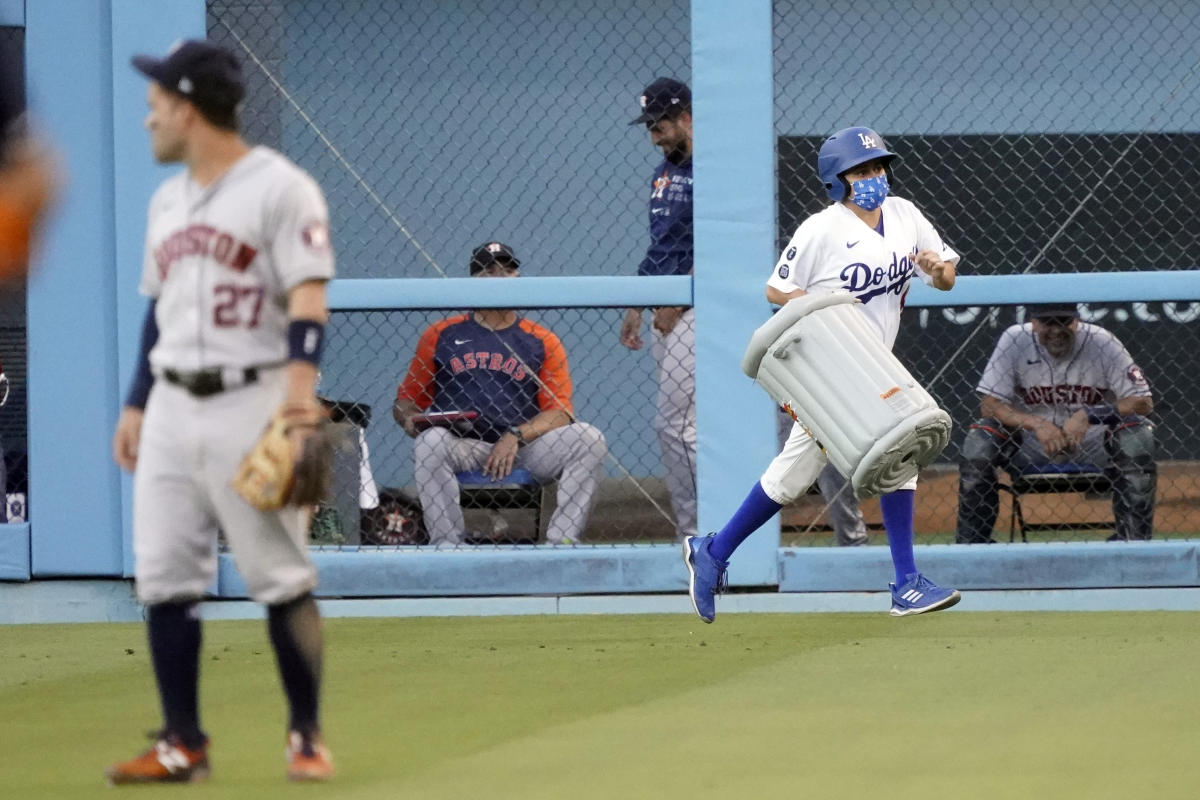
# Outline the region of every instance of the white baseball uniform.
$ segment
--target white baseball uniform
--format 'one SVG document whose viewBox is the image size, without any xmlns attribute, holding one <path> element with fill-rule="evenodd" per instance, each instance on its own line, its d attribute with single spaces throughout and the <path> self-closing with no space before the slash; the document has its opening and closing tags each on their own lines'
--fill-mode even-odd
<svg viewBox="0 0 1200 800">
<path fill-rule="evenodd" d="M 286 395 L 287 291 L 306 281 L 331 279 L 334 271 L 326 205 L 319 187 L 307 174 L 276 151 L 256 146 L 209 186 L 200 186 L 184 172 L 165 181 L 150 201 L 141 292 L 155 299 L 159 339 L 148 356 L 156 379 L 146 404 L 134 481 L 134 549 L 138 597 L 145 605 L 203 597 L 215 578 L 217 531 L 223 531 L 252 598 L 268 605 L 288 601 L 313 589 L 317 580 L 306 546 L 307 512 L 294 508 L 261 513 L 236 494 L 230 482 L 243 455 L 250 449 Z M 218 371 L 225 390 L 198 397 L 179 384 L 178 376 L 202 370 Z"/>
<path fill-rule="evenodd" d="M 895 342 L 906 290 L 914 276 L 931 285 L 933 278 L 915 265 L 915 253 L 928 249 L 939 254 L 941 259 L 957 265 L 960 256 L 945 244 L 931 224 L 910 201 L 889 195 L 881 206 L 881 229 L 872 229 L 844 205 L 838 202 L 807 218 L 795 232 L 776 265 L 767 285 L 786 293 L 801 289 L 810 293 L 845 290 L 857 297 L 863 305 L 858 306 L 890 349 Z M 827 461 L 825 454 L 799 424 L 795 424 L 781 453 L 773 460 L 760 481 L 764 491 L 775 502 L 786 505 L 801 495 L 817 478 Z M 915 488 L 915 479 L 903 488 Z"/>
</svg>

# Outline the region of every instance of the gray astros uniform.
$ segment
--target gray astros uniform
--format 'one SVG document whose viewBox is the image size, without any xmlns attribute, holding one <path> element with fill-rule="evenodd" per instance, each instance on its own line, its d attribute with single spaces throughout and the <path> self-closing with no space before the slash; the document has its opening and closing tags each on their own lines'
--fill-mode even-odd
<svg viewBox="0 0 1200 800">
<path fill-rule="evenodd" d="M 247 504 L 230 485 L 237 466 L 284 399 L 287 358 L 287 291 L 306 281 L 333 277 L 327 210 L 320 188 L 307 174 L 271 148 L 255 147 L 208 187 L 201 187 L 184 172 L 164 181 L 150 202 L 141 292 L 157 300 L 156 317 L 160 337 L 148 357 L 156 379 L 145 409 L 134 481 L 134 545 L 138 597 L 146 605 L 203 596 L 215 579 L 217 531 L 223 532 L 253 599 L 270 605 L 288 601 L 314 588 L 317 579 L 306 548 L 307 511 L 291 507 L 263 513 Z M 198 397 L 182 385 L 199 370 L 219 370 L 224 390 Z"/>
<path fill-rule="evenodd" d="M 1021 411 L 1045 418 L 1061 428 L 1070 416 L 1086 405 L 1113 403 L 1122 397 L 1151 396 L 1151 390 L 1142 372 L 1121 342 L 1110 331 L 1095 325 L 1079 322 L 1071 352 L 1058 360 L 1051 356 L 1038 341 L 1031 323 L 1010 326 L 1002 334 L 988 362 L 977 388 L 981 394 L 995 397 Z M 1089 428 L 1080 451 L 1059 454 L 1054 460 L 1046 457 L 1036 436 L 1022 436 L 1021 447 L 1024 455 L 1034 463 L 1073 460 L 1103 466 L 1110 460 L 1104 444 L 1105 426 L 1094 425 Z"/>
</svg>

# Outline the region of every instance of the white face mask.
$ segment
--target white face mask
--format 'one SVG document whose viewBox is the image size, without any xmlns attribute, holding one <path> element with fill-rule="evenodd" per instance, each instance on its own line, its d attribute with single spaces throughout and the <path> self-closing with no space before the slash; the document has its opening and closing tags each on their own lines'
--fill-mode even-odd
<svg viewBox="0 0 1200 800">
<path fill-rule="evenodd" d="M 885 174 L 875 177 L 858 180 L 851 184 L 853 192 L 851 199 L 852 202 L 867 211 L 877 210 L 888 195 L 890 188 Z"/>
</svg>

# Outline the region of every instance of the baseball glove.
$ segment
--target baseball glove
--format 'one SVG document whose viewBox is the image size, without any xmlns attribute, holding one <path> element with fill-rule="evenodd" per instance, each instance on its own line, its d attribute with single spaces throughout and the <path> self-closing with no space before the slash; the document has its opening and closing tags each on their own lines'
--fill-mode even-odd
<svg viewBox="0 0 1200 800">
<path fill-rule="evenodd" d="M 333 441 L 327 429 L 328 418 L 322 407 L 315 405 L 284 405 L 273 417 L 263 434 L 240 463 L 232 482 L 235 489 L 248 503 L 261 510 L 275 510 L 287 505 L 299 506 L 315 504 L 326 498 L 329 490 L 333 457 Z M 304 433 L 298 453 L 294 451 L 291 435 L 299 427 Z"/>
</svg>

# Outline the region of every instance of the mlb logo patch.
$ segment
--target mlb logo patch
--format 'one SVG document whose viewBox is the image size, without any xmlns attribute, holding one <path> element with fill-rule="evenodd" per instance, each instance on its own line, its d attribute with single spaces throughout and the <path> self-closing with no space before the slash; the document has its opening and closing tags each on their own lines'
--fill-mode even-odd
<svg viewBox="0 0 1200 800">
<path fill-rule="evenodd" d="M 301 233 L 302 240 L 308 248 L 317 251 L 327 250 L 329 247 L 329 234 L 327 225 L 322 222 L 313 222 L 306 226 Z"/>
</svg>

